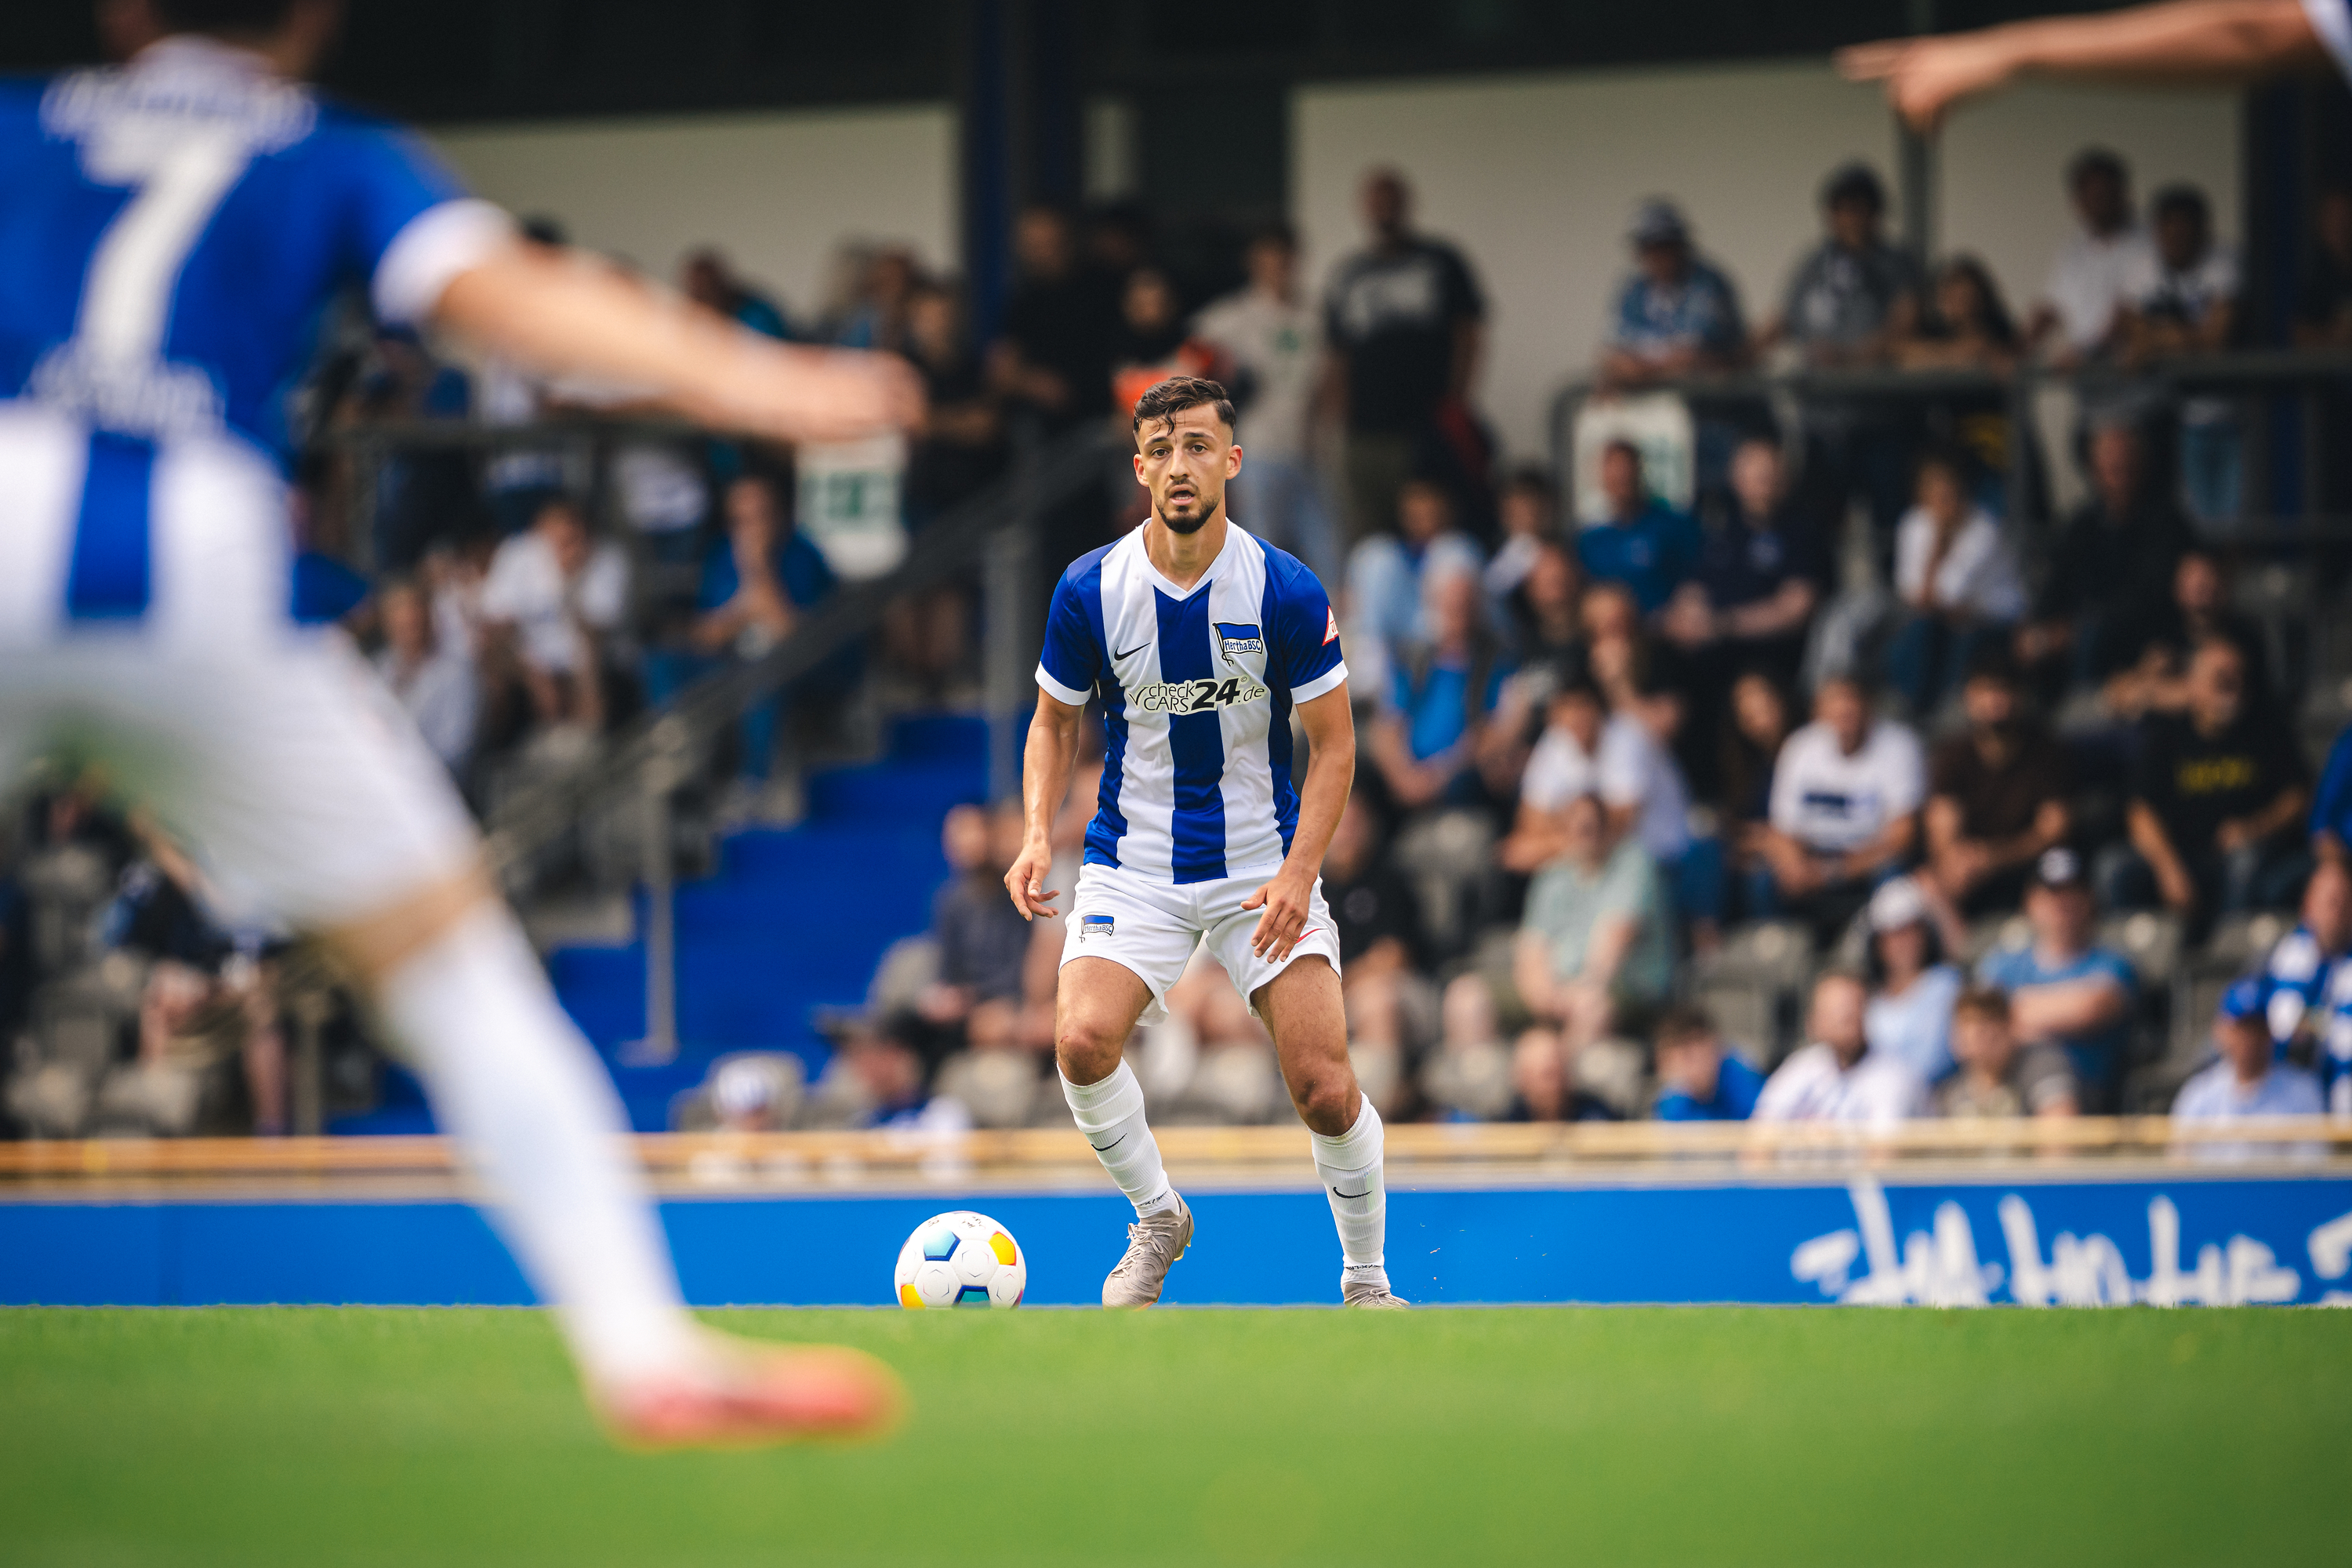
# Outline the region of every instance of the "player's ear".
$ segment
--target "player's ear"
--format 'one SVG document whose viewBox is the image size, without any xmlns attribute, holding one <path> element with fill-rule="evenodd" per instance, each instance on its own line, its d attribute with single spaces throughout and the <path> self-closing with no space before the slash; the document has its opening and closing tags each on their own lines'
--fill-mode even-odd
<svg viewBox="0 0 2352 1568">
<path fill-rule="evenodd" d="M 1243 449 L 1237 443 L 1229 447 L 1226 460 L 1226 477 L 1229 479 L 1236 476 L 1241 469 L 1243 458 Z"/>
<path fill-rule="evenodd" d="M 1134 470 L 1139 486 L 1149 489 L 1149 482 L 1144 476 L 1144 456 L 1139 447 L 1132 456 Z"/>
</svg>

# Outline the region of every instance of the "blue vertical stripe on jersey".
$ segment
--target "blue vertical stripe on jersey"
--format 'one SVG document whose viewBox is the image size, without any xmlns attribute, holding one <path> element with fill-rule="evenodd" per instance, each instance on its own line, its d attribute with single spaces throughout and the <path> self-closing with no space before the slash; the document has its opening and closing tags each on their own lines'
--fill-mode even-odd
<svg viewBox="0 0 2352 1568">
<path fill-rule="evenodd" d="M 1225 876 L 1225 824 L 1222 787 L 1224 760 L 1221 718 L 1213 707 L 1204 711 L 1171 714 L 1168 721 L 1173 771 L 1173 807 L 1171 825 L 1172 880 L 1179 885 L 1218 879 Z M 1161 680 L 1168 683 L 1212 679 L 1215 673 L 1208 612 L 1212 584 L 1204 584 L 1187 598 L 1176 601 L 1154 586 Z"/>
<path fill-rule="evenodd" d="M 67 612 L 72 620 L 136 619 L 147 612 L 152 592 L 151 495 L 155 453 L 152 443 L 101 432 L 91 437 L 67 584 Z"/>
<path fill-rule="evenodd" d="M 1129 738 L 1122 690 L 1112 668 L 1102 596 L 1103 563 L 1111 547 L 1103 547 L 1087 557 L 1087 569 L 1074 585 L 1097 650 L 1099 671 L 1095 684 L 1104 720 L 1106 741 L 1104 767 L 1097 797 L 1098 810 L 1087 826 L 1083 859 L 1117 868 L 1120 863 L 1117 847 L 1129 829 L 1121 809 L 1124 756 Z"/>
<path fill-rule="evenodd" d="M 1298 799 L 1292 782 L 1293 742 L 1290 717 L 1292 707 L 1291 684 L 1276 597 L 1276 565 L 1270 548 L 1260 542 L 1266 555 L 1260 616 L 1266 648 L 1266 684 L 1271 693 L 1271 712 L 1267 738 L 1271 800 L 1285 856 L 1289 854 L 1297 824 Z"/>
</svg>

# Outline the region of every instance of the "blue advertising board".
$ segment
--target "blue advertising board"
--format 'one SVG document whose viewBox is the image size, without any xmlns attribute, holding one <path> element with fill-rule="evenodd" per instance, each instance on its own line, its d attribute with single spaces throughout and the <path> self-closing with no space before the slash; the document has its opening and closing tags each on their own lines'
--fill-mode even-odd
<svg viewBox="0 0 2352 1568">
<path fill-rule="evenodd" d="M 2250 1178 L 2186 1174 L 2158 1180 L 1618 1184 L 1538 1188 L 1399 1190 L 1391 1194 L 1388 1265 L 1400 1293 L 1425 1304 L 1663 1302 L 2015 1304 L 2352 1302 L 2352 1177 Z M 166 1305 L 227 1303 L 525 1304 L 532 1296 L 485 1220 L 458 1202 L 16 1201 L 0 1203 L 0 1303 Z M 1030 1260 L 1029 1302 L 1090 1305 L 1124 1243 L 1125 1204 L 1114 1194 L 940 1194 L 672 1198 L 661 1209 L 688 1299 L 698 1304 L 887 1304 L 898 1245 L 927 1215 L 961 1205 L 983 1209 L 1014 1231 Z M 1170 1280 L 1170 1304 L 1289 1304 L 1335 1301 L 1339 1260 L 1324 1195 L 1314 1191 L 1200 1192 L 1196 1244 Z"/>
</svg>

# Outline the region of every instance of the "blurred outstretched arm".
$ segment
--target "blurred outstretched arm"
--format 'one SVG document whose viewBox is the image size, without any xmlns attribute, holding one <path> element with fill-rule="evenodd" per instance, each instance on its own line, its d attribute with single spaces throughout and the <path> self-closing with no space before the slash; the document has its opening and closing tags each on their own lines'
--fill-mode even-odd
<svg viewBox="0 0 2352 1568">
<path fill-rule="evenodd" d="M 1850 80 L 1882 80 L 1895 109 L 1915 129 L 1927 131 L 1963 100 L 1994 91 L 2023 75 L 2180 83 L 2243 81 L 2284 70 L 2326 65 L 2328 55 L 2300 0 L 2175 0 L 2103 14 L 2037 19 L 1969 32 L 1859 45 L 1838 52 L 1837 67 Z"/>
<path fill-rule="evenodd" d="M 777 343 L 575 253 L 518 243 L 465 269 L 449 281 L 430 314 L 436 327 L 546 374 L 593 378 L 642 390 L 646 399 L 709 426 L 786 441 L 836 441 L 914 426 L 923 415 L 920 383 L 907 364 L 892 356 Z"/>
</svg>

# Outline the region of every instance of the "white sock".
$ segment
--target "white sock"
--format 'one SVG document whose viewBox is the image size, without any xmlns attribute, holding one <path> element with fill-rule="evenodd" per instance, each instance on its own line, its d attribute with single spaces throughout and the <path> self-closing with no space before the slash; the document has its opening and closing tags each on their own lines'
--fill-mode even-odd
<svg viewBox="0 0 2352 1568">
<path fill-rule="evenodd" d="M 556 1002 L 535 954 L 506 908 L 488 904 L 392 972 L 380 990 L 382 1009 L 425 1077 L 436 1113 L 490 1190 L 493 1217 L 542 1301 L 553 1307 L 576 1357 L 592 1378 L 620 1379 L 691 1357 L 693 1336 L 664 1238 L 636 1169 L 616 1142 L 627 1130 L 618 1098 L 591 1049 Z"/>
<path fill-rule="evenodd" d="M 1348 1131 L 1337 1136 L 1311 1133 L 1315 1163 L 1327 1192 L 1343 1251 L 1343 1283 L 1376 1283 L 1386 1289 L 1388 1279 L 1384 1267 L 1385 1197 L 1382 1163 L 1383 1125 L 1368 1097 L 1362 1099 L 1359 1117 Z"/>
<path fill-rule="evenodd" d="M 1157 1143 L 1146 1121 L 1144 1099 L 1140 1085 L 1130 1067 L 1123 1059 L 1112 1074 L 1096 1084 L 1080 1086 L 1061 1076 L 1062 1088 L 1077 1124 L 1110 1176 L 1133 1204 L 1139 1218 L 1174 1207 L 1178 1197 L 1165 1174 Z"/>
</svg>

